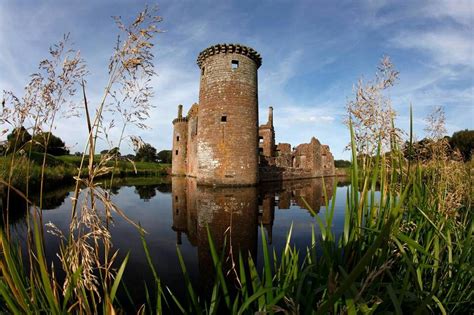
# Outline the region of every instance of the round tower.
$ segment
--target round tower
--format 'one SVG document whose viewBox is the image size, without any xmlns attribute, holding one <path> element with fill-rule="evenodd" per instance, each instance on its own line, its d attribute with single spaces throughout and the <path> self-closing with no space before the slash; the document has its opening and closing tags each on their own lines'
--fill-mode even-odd
<svg viewBox="0 0 474 315">
<path fill-rule="evenodd" d="M 187 135 L 188 129 L 187 122 L 187 118 L 182 116 L 182 105 L 178 105 L 178 117 L 173 120 L 173 135 L 172 158 L 172 175 L 178 175 L 182 176 L 186 175 L 187 161 Z"/>
<path fill-rule="evenodd" d="M 262 62 L 260 55 L 252 48 L 236 44 L 218 44 L 204 50 L 198 55 L 197 63 L 201 71 L 199 102 L 199 131 L 197 139 L 197 161 L 198 165 L 197 180 L 199 184 L 216 185 L 255 185 L 258 181 L 258 99 L 257 70 Z"/>
</svg>

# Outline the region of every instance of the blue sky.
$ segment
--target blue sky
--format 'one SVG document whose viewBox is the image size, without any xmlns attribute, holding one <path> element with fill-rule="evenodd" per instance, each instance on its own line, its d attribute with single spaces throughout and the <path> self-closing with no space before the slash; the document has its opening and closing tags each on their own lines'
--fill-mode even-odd
<svg viewBox="0 0 474 315">
<path fill-rule="evenodd" d="M 96 104 L 105 85 L 108 61 L 118 33 L 111 16 L 121 16 L 128 21 L 147 4 L 158 4 L 163 20 L 154 50 L 157 77 L 152 80 L 155 89 L 154 106 L 148 124 L 152 129 L 143 131 L 130 128 L 127 133 L 140 136 L 159 150 L 171 148 L 172 120 L 176 115 L 177 104 L 183 104 L 187 112 L 191 104 L 198 101 L 199 83 L 199 70 L 196 64 L 196 57 L 201 50 L 216 43 L 240 43 L 253 47 L 262 55 L 263 64 L 259 71 L 259 97 L 260 123 L 266 122 L 268 106 L 273 106 L 277 142 L 288 142 L 294 145 L 309 141 L 312 135 L 329 145 L 336 158 L 349 158 L 349 153 L 344 150 L 349 138 L 347 129 L 343 124 L 346 103 L 352 96 L 352 88 L 359 78 L 373 78 L 378 62 L 384 54 L 389 55 L 400 73 L 399 83 L 390 92 L 393 105 L 398 114 L 397 125 L 407 130 L 409 105 L 413 105 L 416 137 L 420 139 L 424 136 L 425 118 L 434 106 L 443 106 L 446 113 L 448 135 L 460 129 L 474 129 L 474 1 L 255 1 L 95 1 L 73 0 L 68 1 L 2 0 L 0 6 L 0 90 L 11 90 L 20 95 L 39 61 L 47 56 L 48 46 L 59 41 L 64 33 L 70 32 L 74 47 L 79 50 L 87 63 L 90 74 L 87 79 L 89 99 Z M 55 131 L 74 151 L 81 151 L 87 135 L 84 119 L 60 120 Z M 131 148 L 125 144 L 121 152 L 130 152 Z"/>
</svg>

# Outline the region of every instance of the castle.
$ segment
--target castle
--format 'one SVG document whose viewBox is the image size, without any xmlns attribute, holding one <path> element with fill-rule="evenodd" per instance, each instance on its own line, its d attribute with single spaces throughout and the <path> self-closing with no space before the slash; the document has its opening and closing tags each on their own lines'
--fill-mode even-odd
<svg viewBox="0 0 474 315">
<path fill-rule="evenodd" d="M 334 159 L 327 145 L 322 145 L 314 136 L 309 143 L 301 144 L 292 150 L 291 144 L 283 143 L 275 144 L 275 133 L 273 123 L 273 107 L 269 108 L 268 122 L 258 127 L 258 95 L 257 72 L 262 63 L 262 57 L 252 48 L 237 44 L 218 44 L 203 50 L 196 59 L 201 72 L 200 81 L 199 104 L 193 104 L 185 117 L 182 105 L 178 105 L 178 116 L 173 121 L 172 175 L 195 177 L 199 185 L 230 186 L 250 186 L 266 181 L 310 178 L 335 175 Z"/>
</svg>

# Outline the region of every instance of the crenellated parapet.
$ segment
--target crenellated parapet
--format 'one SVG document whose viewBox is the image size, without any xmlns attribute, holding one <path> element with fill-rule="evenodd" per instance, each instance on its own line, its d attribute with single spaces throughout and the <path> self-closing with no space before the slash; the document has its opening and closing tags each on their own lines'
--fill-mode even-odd
<svg viewBox="0 0 474 315">
<path fill-rule="evenodd" d="M 252 48 L 243 45 L 237 44 L 218 44 L 209 47 L 205 49 L 198 55 L 197 62 L 198 66 L 201 67 L 205 59 L 211 56 L 218 54 L 224 54 L 229 53 L 240 54 L 246 56 L 251 59 L 254 60 L 258 69 L 262 63 L 262 59 L 260 55 L 257 51 Z"/>
<path fill-rule="evenodd" d="M 180 122 L 186 122 L 188 121 L 187 117 L 183 117 L 179 118 L 175 118 L 172 122 L 173 125 Z"/>
</svg>

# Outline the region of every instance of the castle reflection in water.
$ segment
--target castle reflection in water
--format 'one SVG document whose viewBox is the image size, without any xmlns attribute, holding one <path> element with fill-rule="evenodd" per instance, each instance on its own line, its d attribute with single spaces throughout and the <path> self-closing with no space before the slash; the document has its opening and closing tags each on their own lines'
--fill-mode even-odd
<svg viewBox="0 0 474 315">
<path fill-rule="evenodd" d="M 298 206 L 303 209 L 311 208 L 314 212 L 318 213 L 321 206 L 325 204 L 322 179 L 303 180 L 268 183 L 256 187 L 220 188 L 197 185 L 195 179 L 183 177 L 172 177 L 172 200 L 173 222 L 172 229 L 176 232 L 178 245 L 182 243 L 183 234 L 185 234 L 190 243 L 197 248 L 200 279 L 201 284 L 208 288 L 214 272 L 207 231 L 208 227 L 218 253 L 222 252 L 224 242 L 227 241 L 225 268 L 229 269 L 232 263 L 231 256 L 237 261 L 240 251 L 245 261 L 250 253 L 256 263 L 258 243 L 258 226 L 262 225 L 267 233 L 267 242 L 272 243 L 272 230 L 276 209 L 284 211 L 292 206 Z M 324 181 L 327 197 L 332 198 L 335 178 L 325 178 Z"/>
</svg>

